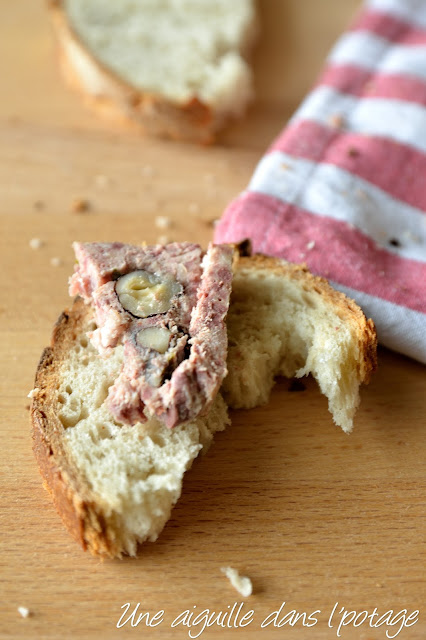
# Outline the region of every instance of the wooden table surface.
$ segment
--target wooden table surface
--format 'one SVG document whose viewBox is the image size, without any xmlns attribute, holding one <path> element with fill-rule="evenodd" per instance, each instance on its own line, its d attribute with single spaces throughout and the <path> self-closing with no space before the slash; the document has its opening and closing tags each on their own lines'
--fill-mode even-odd
<svg viewBox="0 0 426 640">
<path fill-rule="evenodd" d="M 102 562 L 82 552 L 65 531 L 42 485 L 31 449 L 27 395 L 42 348 L 49 342 L 51 325 L 68 302 L 67 279 L 73 268 L 72 239 L 154 243 L 160 233 L 153 222 L 156 215 L 168 215 L 173 221 L 169 239 L 207 242 L 212 234 L 212 224 L 232 197 L 244 188 L 262 152 L 284 124 L 314 80 L 324 56 L 359 4 L 358 0 L 260 0 L 264 33 L 255 57 L 258 100 L 245 119 L 227 129 L 216 147 L 206 148 L 148 139 L 100 120 L 60 81 L 44 4 L 41 0 L 2 1 L 0 5 L 0 200 L 2 281 L 3 295 L 0 304 L 1 365 L 1 513 L 0 638 L 186 638 L 200 634 L 201 626 L 170 626 L 182 612 L 230 612 L 233 603 L 243 601 L 219 570 L 228 564 L 253 578 L 254 596 L 245 600 L 241 615 L 253 609 L 253 621 L 244 628 L 211 626 L 199 638 L 265 638 L 326 640 L 336 638 L 343 611 L 379 613 L 420 610 L 419 622 L 400 631 L 397 638 L 425 639 L 425 480 L 426 372 L 423 365 L 381 349 L 380 367 L 370 386 L 364 390 L 353 436 L 347 436 L 333 425 L 324 399 L 310 379 L 304 392 L 290 394 L 288 381 L 278 383 L 267 407 L 232 414 L 232 426 L 217 438 L 207 457 L 196 462 L 184 482 L 184 493 L 158 542 L 144 545 L 138 558 Z M 279 619 L 292 610 L 316 615 L 317 624 L 261 628 L 262 621 L 285 602 Z M 157 626 L 115 627 L 127 602 L 152 616 L 164 609 L 163 621 Z M 341 638 L 375 640 L 397 633 L 399 626 L 371 628 L 367 622 L 341 629 Z M 92 206 L 87 213 L 73 213 L 73 201 L 86 198 Z M 34 251 L 29 245 L 31 238 L 41 238 L 44 246 Z M 17 611 L 18 606 L 29 607 L 32 615 L 24 620 Z M 338 606 L 330 628 L 327 622 L 335 602 Z M 51 265 L 52 258 L 61 258 L 60 266 Z"/>
</svg>

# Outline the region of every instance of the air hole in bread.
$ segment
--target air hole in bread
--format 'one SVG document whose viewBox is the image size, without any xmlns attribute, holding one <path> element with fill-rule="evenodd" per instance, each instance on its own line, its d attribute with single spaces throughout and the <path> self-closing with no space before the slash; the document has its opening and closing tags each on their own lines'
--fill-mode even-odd
<svg viewBox="0 0 426 640">
<path fill-rule="evenodd" d="M 80 344 L 83 348 L 87 348 L 88 344 L 88 340 L 86 336 L 84 336 L 80 338 Z"/>
<path fill-rule="evenodd" d="M 308 294 L 302 294 L 302 303 L 309 307 L 310 309 L 314 309 L 317 308 L 317 305 L 314 299 Z"/>
<path fill-rule="evenodd" d="M 153 443 L 161 448 L 162 447 L 166 446 L 166 443 L 164 438 L 159 434 L 152 433 L 151 432 L 150 437 Z"/>
<path fill-rule="evenodd" d="M 97 437 L 102 440 L 107 439 L 111 439 L 113 436 L 108 426 L 104 424 L 98 424 L 96 425 L 97 431 Z"/>
<path fill-rule="evenodd" d="M 110 386 L 112 386 L 110 382 L 106 381 L 104 381 L 100 386 L 94 402 L 94 408 L 97 409 L 101 407 L 105 401 L 107 399 Z"/>
<path fill-rule="evenodd" d="M 64 428 L 67 428 L 76 426 L 78 422 L 88 417 L 88 411 L 86 407 L 82 405 L 81 401 L 73 397 L 69 396 L 66 398 L 61 394 L 58 398 L 59 402 L 64 406 L 59 413 L 59 418 Z"/>
<path fill-rule="evenodd" d="M 70 417 L 70 416 L 64 413 L 59 413 L 58 416 L 60 421 L 65 429 L 66 429 L 75 425 L 77 421 L 74 422 Z"/>
</svg>

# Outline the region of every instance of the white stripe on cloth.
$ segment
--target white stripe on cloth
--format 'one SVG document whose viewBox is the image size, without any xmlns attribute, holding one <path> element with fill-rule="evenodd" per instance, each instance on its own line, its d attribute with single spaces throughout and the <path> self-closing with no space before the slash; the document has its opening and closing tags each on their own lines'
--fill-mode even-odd
<svg viewBox="0 0 426 640">
<path fill-rule="evenodd" d="M 306 119 L 322 124 L 331 125 L 333 117 L 342 117 L 342 128 L 351 132 L 384 137 L 403 144 L 407 144 L 418 150 L 426 153 L 426 109 L 417 104 L 393 99 L 373 98 L 360 98 L 350 95 L 341 93 L 327 86 L 320 86 L 310 93 L 292 118 L 291 122 Z"/>
<path fill-rule="evenodd" d="M 426 4 L 424 0 L 370 0 L 366 3 L 367 9 L 388 13 L 397 18 L 408 22 L 417 28 L 422 27 L 426 28 Z"/>
<path fill-rule="evenodd" d="M 249 185 L 249 190 L 275 197 L 282 201 L 297 206 L 314 214 L 348 222 L 370 237 L 379 245 L 391 252 L 405 258 L 426 262 L 426 213 L 394 198 L 384 191 L 361 178 L 331 164 L 320 164 L 280 152 L 274 151 L 263 157 L 257 167 Z M 389 240 L 397 238 L 402 246 L 398 248 L 389 245 Z"/>
<path fill-rule="evenodd" d="M 329 279 L 331 285 L 356 301 L 362 308 L 366 316 L 374 318 L 379 342 L 385 346 L 398 351 L 421 362 L 426 364 L 426 315 L 420 312 L 409 309 L 360 291 L 349 288 Z"/>
<path fill-rule="evenodd" d="M 328 58 L 328 62 L 337 65 L 351 65 L 384 74 L 406 74 L 426 81 L 426 46 L 416 45 L 410 46 L 396 45 L 381 37 L 365 31 L 357 31 L 348 33 L 341 37 Z"/>
</svg>

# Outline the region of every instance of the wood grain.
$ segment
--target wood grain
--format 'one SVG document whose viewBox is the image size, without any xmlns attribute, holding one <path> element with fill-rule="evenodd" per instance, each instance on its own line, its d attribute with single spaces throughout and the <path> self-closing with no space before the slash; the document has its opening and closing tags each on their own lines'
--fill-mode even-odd
<svg viewBox="0 0 426 640">
<path fill-rule="evenodd" d="M 67 535 L 42 487 L 31 449 L 27 405 L 35 368 L 43 347 L 49 342 L 51 326 L 68 301 L 66 284 L 74 262 L 70 247 L 72 240 L 154 241 L 165 232 L 155 229 L 155 215 L 168 215 L 173 221 L 168 238 L 207 243 L 224 206 L 245 186 L 261 153 L 277 134 L 316 76 L 325 54 L 360 2 L 353 0 L 261 0 L 263 36 L 254 60 L 259 99 L 243 121 L 227 128 L 216 147 L 202 148 L 151 140 L 101 121 L 63 85 L 54 60 L 54 51 L 43 1 L 23 0 L 0 4 L 0 64 L 3 98 L 0 102 L 0 200 L 2 280 L 3 296 L 0 302 L 2 441 L 1 575 L 0 638 L 188 638 L 188 628 L 169 626 L 184 609 L 220 611 L 242 600 L 219 571 L 222 566 L 231 565 L 253 578 L 254 595 L 245 602 L 243 612 L 254 609 L 254 621 L 243 629 L 211 627 L 200 638 L 278 638 L 328 640 L 338 636 L 326 623 L 335 602 L 349 610 L 420 610 L 420 621 L 396 636 L 415 640 L 425 638 L 425 452 L 426 378 L 424 366 L 381 349 L 379 371 L 363 394 L 354 434 L 348 437 L 333 426 L 325 402 L 311 379 L 303 392 L 290 393 L 288 381 L 279 381 L 268 405 L 249 412 L 234 412 L 230 429 L 219 436 L 207 455 L 196 462 L 185 481 L 184 493 L 158 542 L 145 545 L 137 559 L 100 562 L 83 553 Z M 322 610 L 314 627 L 259 628 L 262 620 L 286 601 L 285 612 Z M 116 626 L 126 601 L 152 614 L 164 609 L 164 621 L 156 628 Z M 344 628 L 341 638 L 370 640 L 385 639 L 385 628 L 372 629 L 366 625 Z M 91 207 L 85 214 L 72 211 L 75 198 L 87 199 Z M 29 241 L 37 236 L 45 244 L 38 250 L 30 249 Z M 33 612 L 28 619 L 21 618 L 16 607 L 26 606 Z M 52 267 L 51 258 L 61 258 L 61 265 Z"/>
</svg>

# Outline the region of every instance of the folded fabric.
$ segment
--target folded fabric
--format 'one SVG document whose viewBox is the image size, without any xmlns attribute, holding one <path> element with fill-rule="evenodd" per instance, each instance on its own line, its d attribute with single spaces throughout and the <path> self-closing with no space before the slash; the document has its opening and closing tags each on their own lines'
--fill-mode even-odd
<svg viewBox="0 0 426 640">
<path fill-rule="evenodd" d="M 355 299 L 376 324 L 380 343 L 426 364 L 426 0 L 369 0 L 353 25 L 332 50 L 319 81 L 258 165 L 247 190 L 229 205 L 216 229 L 215 242 L 235 242 L 251 237 L 255 251 L 278 256 L 294 262 L 306 262 L 312 271 L 325 277 L 336 287 Z"/>
</svg>

